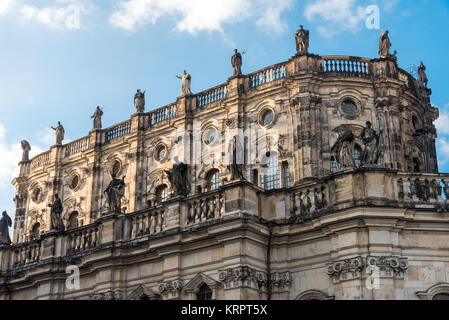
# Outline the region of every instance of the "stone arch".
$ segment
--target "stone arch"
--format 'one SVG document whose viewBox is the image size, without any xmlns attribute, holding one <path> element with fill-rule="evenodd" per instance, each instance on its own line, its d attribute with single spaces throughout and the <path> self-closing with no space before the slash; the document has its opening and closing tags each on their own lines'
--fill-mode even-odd
<svg viewBox="0 0 449 320">
<path fill-rule="evenodd" d="M 448 295 L 449 297 L 449 283 L 438 283 L 425 290 L 427 291 L 416 292 L 416 295 L 422 300 L 432 300 L 437 297 L 435 296 L 444 295 Z"/>
<path fill-rule="evenodd" d="M 140 285 L 128 295 L 127 300 L 147 300 L 146 297 L 149 300 L 160 300 L 160 295 L 156 293 L 145 285 Z"/>
<path fill-rule="evenodd" d="M 78 218 L 84 220 L 86 217 L 85 213 L 81 206 L 81 201 L 77 201 L 76 197 L 71 197 L 63 202 L 63 206 L 64 210 L 62 214 L 62 218 L 65 223 L 67 228 L 70 215 L 73 213 L 71 212 L 77 211 L 78 213 Z"/>
<path fill-rule="evenodd" d="M 206 275 L 202 273 L 199 273 L 186 284 L 184 288 L 184 292 L 188 295 L 190 300 L 196 300 L 197 298 L 196 294 L 197 295 L 200 290 L 200 289 L 205 283 L 212 291 L 212 295 L 211 299 L 213 300 L 217 299 L 217 289 L 221 284 L 217 281 Z"/>
<path fill-rule="evenodd" d="M 335 300 L 335 297 L 328 294 L 324 291 L 318 289 L 314 289 L 312 290 L 307 290 L 298 295 L 295 300 Z"/>
</svg>

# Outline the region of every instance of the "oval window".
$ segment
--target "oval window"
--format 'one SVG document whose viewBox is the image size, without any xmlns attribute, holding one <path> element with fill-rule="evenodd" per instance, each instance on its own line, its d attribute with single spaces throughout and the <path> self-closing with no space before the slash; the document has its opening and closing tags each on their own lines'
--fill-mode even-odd
<svg viewBox="0 0 449 320">
<path fill-rule="evenodd" d="M 265 111 L 262 117 L 262 122 L 263 126 L 268 126 L 273 122 L 274 116 L 274 112 L 272 110 L 269 110 Z"/>
<path fill-rule="evenodd" d="M 163 161 L 167 153 L 167 150 L 165 146 L 161 146 L 157 151 L 156 158 L 159 161 Z"/>
</svg>

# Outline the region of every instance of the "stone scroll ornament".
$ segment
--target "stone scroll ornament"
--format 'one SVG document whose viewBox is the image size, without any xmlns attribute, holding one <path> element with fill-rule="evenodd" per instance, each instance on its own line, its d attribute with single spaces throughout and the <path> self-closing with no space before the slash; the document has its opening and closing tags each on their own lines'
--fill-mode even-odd
<svg viewBox="0 0 449 320">
<path fill-rule="evenodd" d="M 65 131 L 63 126 L 61 124 L 59 120 L 58 122 L 58 126 L 56 128 L 52 127 L 51 127 L 56 133 L 56 145 L 61 145 L 63 140 L 64 140 Z"/>
<path fill-rule="evenodd" d="M 53 204 L 50 204 L 47 206 L 51 208 L 50 218 L 51 220 L 51 224 L 50 228 L 51 230 L 62 231 L 64 230 L 64 226 L 63 221 L 61 215 L 63 211 L 63 206 L 58 194 L 55 194 L 55 199 Z"/>
<path fill-rule="evenodd" d="M 121 212 L 121 200 L 124 196 L 125 190 L 125 183 L 124 181 L 125 177 L 122 178 L 124 179 L 117 179 L 115 174 L 113 172 L 111 175 L 112 179 L 108 186 L 104 191 L 104 192 L 107 196 L 107 200 L 109 205 L 109 213 L 116 213 L 120 214 Z"/>
<path fill-rule="evenodd" d="M 340 135 L 337 141 L 332 148 L 332 152 L 334 155 L 338 164 L 339 168 L 345 168 L 354 167 L 355 163 L 352 155 L 354 144 L 355 137 L 352 131 L 346 131 Z"/>
<path fill-rule="evenodd" d="M 305 30 L 302 25 L 301 25 L 299 30 L 296 32 L 295 36 L 297 52 L 299 54 L 306 54 L 308 53 L 309 43 L 309 30 Z"/>
<path fill-rule="evenodd" d="M 91 119 L 95 119 L 93 121 L 93 128 L 94 130 L 98 130 L 102 128 L 102 123 L 101 118 L 103 114 L 103 112 L 102 110 L 98 105 L 95 112 L 91 117 Z"/>
<path fill-rule="evenodd" d="M 188 183 L 188 179 L 187 175 L 188 171 L 188 165 L 181 162 L 181 163 L 173 165 L 173 169 L 170 171 L 164 171 L 167 175 L 172 187 L 174 191 L 175 196 L 186 196 L 190 193 L 190 188 Z"/>
<path fill-rule="evenodd" d="M 2 218 L 0 220 L 0 245 L 9 245 L 11 244 L 11 240 L 9 234 L 9 229 L 12 225 L 12 221 L 6 211 L 5 210 L 2 214 Z"/>
<path fill-rule="evenodd" d="M 136 110 L 136 112 L 141 113 L 143 113 L 145 109 L 145 92 L 146 91 L 142 92 L 138 89 L 134 97 L 134 103 Z"/>
</svg>

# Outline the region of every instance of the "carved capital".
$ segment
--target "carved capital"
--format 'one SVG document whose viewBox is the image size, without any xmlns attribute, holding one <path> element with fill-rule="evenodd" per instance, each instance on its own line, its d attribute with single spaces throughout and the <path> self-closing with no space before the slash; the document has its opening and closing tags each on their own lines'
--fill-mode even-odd
<svg viewBox="0 0 449 320">
<path fill-rule="evenodd" d="M 247 266 L 240 266 L 238 267 L 225 269 L 219 271 L 219 279 L 224 285 L 225 289 L 232 289 L 242 287 L 249 287 L 255 289 L 259 289 L 263 288 L 267 286 L 267 275 L 265 272 L 256 270 Z"/>
</svg>

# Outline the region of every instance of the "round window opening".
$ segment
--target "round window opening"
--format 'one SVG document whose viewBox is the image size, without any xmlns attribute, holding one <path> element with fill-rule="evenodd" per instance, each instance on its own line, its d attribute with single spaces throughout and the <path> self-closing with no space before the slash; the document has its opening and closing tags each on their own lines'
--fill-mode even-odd
<svg viewBox="0 0 449 320">
<path fill-rule="evenodd" d="M 343 114 L 347 117 L 348 117 L 352 118 L 357 116 L 358 112 L 356 104 L 352 101 L 350 100 L 346 100 L 342 103 L 341 108 L 341 110 Z"/>
<path fill-rule="evenodd" d="M 265 111 L 262 117 L 262 122 L 263 126 L 268 126 L 273 122 L 274 116 L 274 112 L 272 110 L 269 110 Z"/>
<path fill-rule="evenodd" d="M 70 185 L 71 189 L 75 189 L 77 188 L 79 183 L 79 179 L 78 175 L 74 175 L 72 178 L 71 183 Z"/>
<path fill-rule="evenodd" d="M 156 156 L 157 160 L 160 161 L 164 160 L 165 157 L 167 153 L 167 150 L 165 146 L 160 146 L 162 147 L 158 148 Z"/>
<path fill-rule="evenodd" d="M 206 145 L 211 145 L 215 142 L 217 141 L 218 133 L 216 129 L 214 128 L 209 128 L 205 131 L 203 140 Z"/>
</svg>

